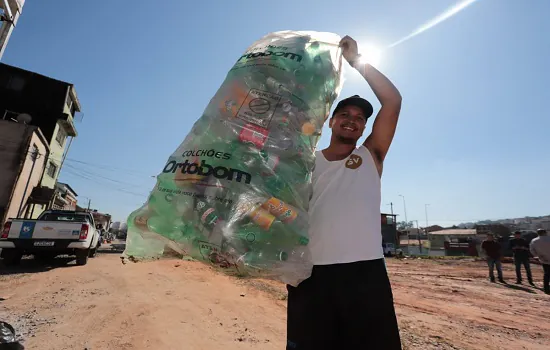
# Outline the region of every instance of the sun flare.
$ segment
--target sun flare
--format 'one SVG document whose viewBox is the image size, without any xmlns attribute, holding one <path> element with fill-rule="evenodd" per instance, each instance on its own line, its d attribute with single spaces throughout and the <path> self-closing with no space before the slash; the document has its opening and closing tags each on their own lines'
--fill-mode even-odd
<svg viewBox="0 0 550 350">
<path fill-rule="evenodd" d="M 381 61 L 382 57 L 382 50 L 374 46 L 374 45 L 367 44 L 365 45 L 360 45 L 361 63 L 367 63 L 375 67 L 379 65 Z"/>
</svg>

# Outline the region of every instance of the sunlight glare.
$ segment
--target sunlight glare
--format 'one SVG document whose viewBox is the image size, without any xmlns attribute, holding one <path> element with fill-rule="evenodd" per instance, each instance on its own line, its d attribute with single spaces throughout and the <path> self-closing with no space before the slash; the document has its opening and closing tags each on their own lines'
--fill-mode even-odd
<svg viewBox="0 0 550 350">
<path fill-rule="evenodd" d="M 382 57 L 382 50 L 372 45 L 360 45 L 361 63 L 367 63 L 375 67 L 376 67 L 380 64 Z"/>
</svg>

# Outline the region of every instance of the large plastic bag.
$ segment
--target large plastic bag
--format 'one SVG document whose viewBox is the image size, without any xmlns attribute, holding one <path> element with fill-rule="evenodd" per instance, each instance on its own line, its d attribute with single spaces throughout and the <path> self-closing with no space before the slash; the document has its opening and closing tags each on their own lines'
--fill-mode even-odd
<svg viewBox="0 0 550 350">
<path fill-rule="evenodd" d="M 341 87 L 341 53 L 338 47 L 339 36 L 328 33 L 284 31 L 269 34 L 253 44 L 237 61 L 221 86 L 178 149 L 168 159 L 146 204 L 129 216 L 127 246 L 125 255 L 137 259 L 161 257 L 171 250 L 216 265 L 239 274 L 275 278 L 295 286 L 310 275 L 312 266 L 308 250 L 308 221 L 307 212 L 311 188 L 311 175 L 315 162 L 314 151 L 332 104 L 337 97 Z"/>
</svg>

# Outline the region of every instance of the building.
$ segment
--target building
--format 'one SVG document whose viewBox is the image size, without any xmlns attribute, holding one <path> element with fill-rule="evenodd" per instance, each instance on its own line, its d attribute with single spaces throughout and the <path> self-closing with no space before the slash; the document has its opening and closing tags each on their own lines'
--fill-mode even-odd
<svg viewBox="0 0 550 350">
<path fill-rule="evenodd" d="M 488 233 L 492 233 L 497 237 L 509 237 L 511 233 L 511 231 L 509 227 L 505 225 L 497 223 L 493 224 L 486 224 L 476 225 L 475 228 L 478 235 L 485 235 Z"/>
<path fill-rule="evenodd" d="M 424 228 L 424 232 L 428 233 L 430 232 L 439 231 L 445 229 L 441 226 L 437 225 L 433 225 Z"/>
<path fill-rule="evenodd" d="M 390 214 L 386 214 L 382 213 L 381 216 L 382 238 L 384 243 L 393 243 L 397 248 L 399 245 L 399 239 L 397 231 L 396 215 Z"/>
<path fill-rule="evenodd" d="M 540 217 L 542 218 L 537 218 L 532 220 L 531 223 L 532 226 L 529 228 L 533 230 L 540 229 L 550 230 L 550 218 L 546 217 Z"/>
<path fill-rule="evenodd" d="M 416 228 L 412 227 L 400 231 L 401 236 L 403 236 L 407 237 L 411 239 L 417 239 L 419 234 L 420 236 L 424 235 L 424 230 L 421 228 Z"/>
<path fill-rule="evenodd" d="M 25 0 L 1 0 L 0 3 L 0 59 L 4 52 L 10 37 L 13 31 L 16 26 L 24 4 Z"/>
<path fill-rule="evenodd" d="M 96 225 L 101 225 L 102 230 L 109 230 L 110 226 L 111 226 L 112 218 L 110 214 L 101 213 L 96 210 L 95 209 L 92 213 Z"/>
<path fill-rule="evenodd" d="M 13 122 L 22 119 L 28 124 L 39 128 L 47 142 L 49 149 L 49 155 L 46 161 L 46 169 L 38 184 L 32 189 L 31 196 L 34 202 L 34 207 L 30 215 L 35 218 L 51 203 L 60 170 L 73 138 L 78 135 L 74 125 L 74 119 L 80 111 L 81 107 L 73 84 L 58 80 L 26 70 L 0 63 L 0 119 Z"/>
<path fill-rule="evenodd" d="M 95 209 L 86 209 L 76 205 L 76 210 L 79 211 L 87 211 L 91 213 L 94 219 L 96 226 L 100 225 L 102 229 L 107 230 L 108 230 L 112 229 L 112 225 L 113 223 L 113 227 L 118 222 L 112 223 L 112 218 L 110 214 L 102 213 L 97 211 L 99 210 Z"/>
<path fill-rule="evenodd" d="M 444 230 L 430 232 L 428 234 L 428 240 L 430 243 L 430 249 L 446 249 L 445 242 L 449 243 L 453 246 L 460 247 L 460 243 L 464 244 L 471 240 L 477 241 L 478 239 L 477 231 L 473 229 L 448 229 Z"/>
<path fill-rule="evenodd" d="M 0 120 L 0 163 L 1 167 L 0 176 L 0 221 L 2 225 L 7 219 L 22 216 L 29 218 L 31 209 L 29 202 L 33 188 L 39 185 L 45 171 L 46 165 L 50 152 L 48 142 L 39 127 L 4 120 Z"/>
<path fill-rule="evenodd" d="M 76 210 L 77 202 L 77 194 L 69 185 L 64 183 L 58 182 L 55 187 L 55 191 L 52 202 L 51 208 L 58 210 Z"/>
</svg>

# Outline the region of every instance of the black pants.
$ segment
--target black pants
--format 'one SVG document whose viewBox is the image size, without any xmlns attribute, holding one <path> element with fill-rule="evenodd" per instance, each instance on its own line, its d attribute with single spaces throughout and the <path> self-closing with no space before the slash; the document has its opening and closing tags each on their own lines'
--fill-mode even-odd
<svg viewBox="0 0 550 350">
<path fill-rule="evenodd" d="M 517 281 L 520 282 L 522 281 L 521 266 L 523 265 L 526 271 L 528 281 L 531 282 L 533 281 L 531 272 L 530 265 L 529 257 L 514 257 L 516 272 Z"/>
<path fill-rule="evenodd" d="M 288 286 L 287 343 L 286 350 L 342 350 L 346 349 L 401 350 L 401 344 L 399 331 L 393 303 L 393 296 L 385 265 L 384 259 L 364 261 L 344 264 L 322 265 L 314 266 L 312 276 L 296 287 Z"/>
<path fill-rule="evenodd" d="M 544 290 L 545 292 L 550 294 L 550 264 L 542 264 L 543 269 L 544 273 L 544 277 L 543 282 Z"/>
</svg>

